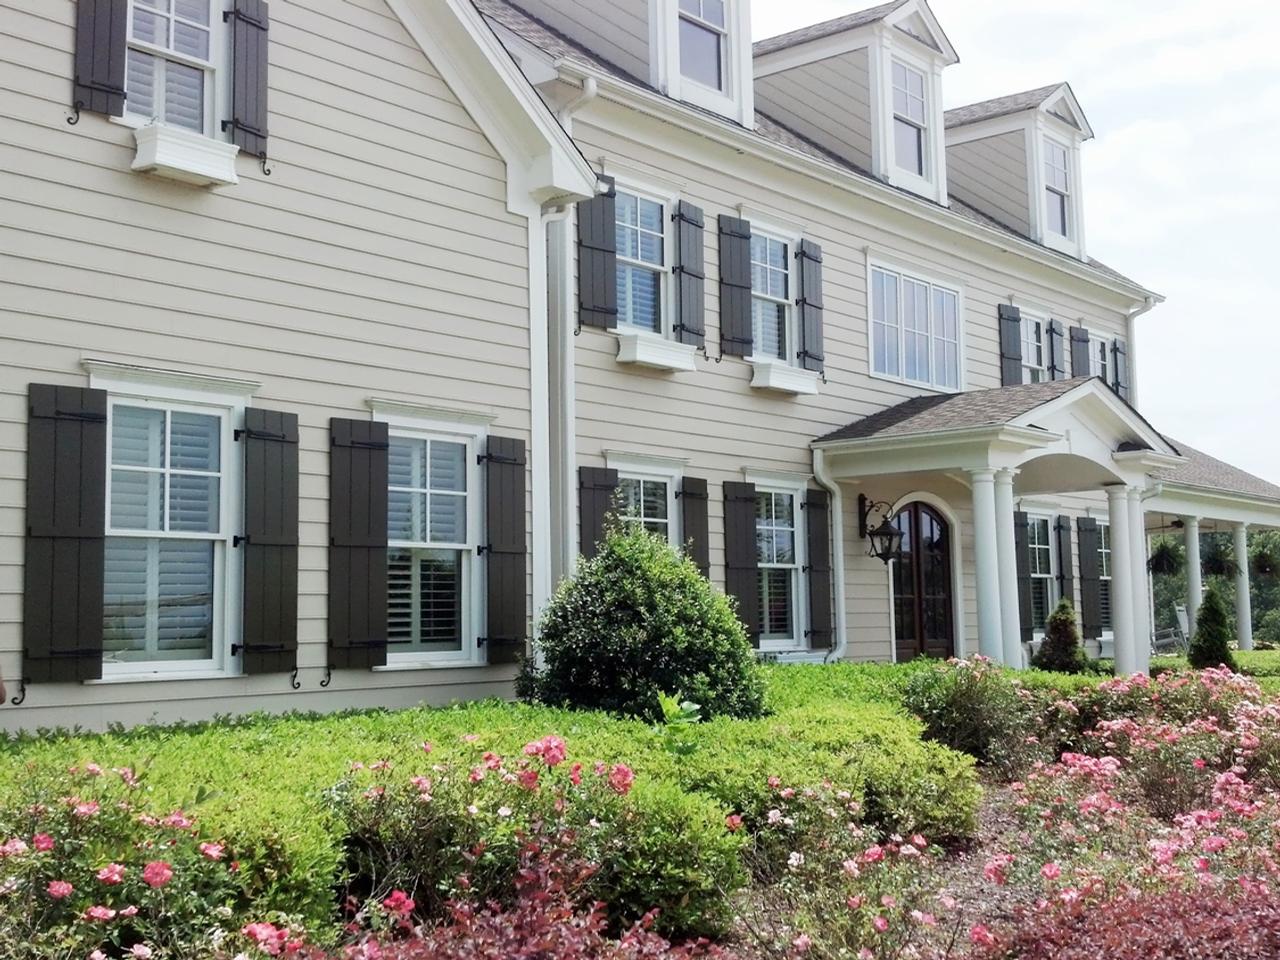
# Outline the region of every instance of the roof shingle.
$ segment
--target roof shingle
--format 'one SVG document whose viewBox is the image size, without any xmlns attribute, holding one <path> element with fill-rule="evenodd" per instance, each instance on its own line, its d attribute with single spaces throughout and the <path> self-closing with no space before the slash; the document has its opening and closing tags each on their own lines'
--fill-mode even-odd
<svg viewBox="0 0 1280 960">
<path fill-rule="evenodd" d="M 866 9 L 759 41 L 753 44 L 753 56 L 760 56 L 813 40 L 819 39 L 869 24 L 878 21 L 903 5 L 908 0 L 890 0 L 892 1 Z"/>
<path fill-rule="evenodd" d="M 1031 90 L 999 97 L 947 110 L 944 115 L 945 127 L 951 128 L 1037 108 L 1043 104 L 1051 95 L 1062 87 L 1064 83 L 1057 83 Z"/>
<path fill-rule="evenodd" d="M 1187 463 L 1159 475 L 1165 482 L 1266 499 L 1280 501 L 1280 487 L 1245 471 L 1171 438 L 1165 438 L 1187 459 Z"/>
</svg>

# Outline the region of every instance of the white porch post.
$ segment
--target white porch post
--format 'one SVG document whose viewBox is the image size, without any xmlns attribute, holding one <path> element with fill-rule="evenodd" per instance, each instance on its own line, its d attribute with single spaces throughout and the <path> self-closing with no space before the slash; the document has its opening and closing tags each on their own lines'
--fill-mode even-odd
<svg viewBox="0 0 1280 960">
<path fill-rule="evenodd" d="M 1014 512 L 1013 482 L 1018 470 L 1002 469 L 995 473 L 995 500 L 1001 622 L 1004 662 L 1011 667 L 1022 668 L 1024 661 L 1021 633 Z"/>
<path fill-rule="evenodd" d="M 1187 595 L 1188 629 L 1190 634 L 1194 636 L 1203 590 L 1201 553 L 1200 546 L 1200 522 L 1198 517 L 1183 516 L 1188 590 Z"/>
<path fill-rule="evenodd" d="M 1004 654 L 1002 636 L 995 489 L 995 470 L 975 470 L 971 472 L 972 482 L 974 543 L 979 639 L 979 653 L 1001 663 Z"/>
<path fill-rule="evenodd" d="M 1237 565 L 1236 588 L 1237 620 L 1237 635 L 1239 650 L 1253 650 L 1253 639 L 1247 530 L 1247 524 L 1239 523 L 1234 526 L 1234 554 Z"/>
<path fill-rule="evenodd" d="M 1148 600 L 1147 547 L 1145 516 L 1140 488 L 1129 488 L 1128 499 L 1132 558 L 1134 606 L 1133 615 L 1135 640 L 1136 672 L 1148 673 L 1150 668 L 1152 625 L 1150 621 L 1150 605 Z"/>
<path fill-rule="evenodd" d="M 1130 532 L 1128 492 L 1124 484 L 1106 487 L 1109 504 L 1109 518 L 1112 553 L 1112 611 L 1115 657 L 1115 671 L 1117 676 L 1128 676 L 1138 670 L 1134 625 L 1133 546 Z"/>
</svg>

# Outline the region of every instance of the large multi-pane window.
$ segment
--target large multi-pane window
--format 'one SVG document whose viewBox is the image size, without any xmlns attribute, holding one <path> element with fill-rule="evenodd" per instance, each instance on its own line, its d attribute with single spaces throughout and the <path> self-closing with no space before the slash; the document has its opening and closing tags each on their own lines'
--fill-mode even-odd
<svg viewBox="0 0 1280 960">
<path fill-rule="evenodd" d="M 1028 519 L 1028 534 L 1029 568 L 1031 579 L 1032 623 L 1036 631 L 1044 631 L 1053 606 L 1055 579 L 1050 519 L 1031 515 Z"/>
<path fill-rule="evenodd" d="M 663 333 L 663 279 L 666 263 L 665 219 L 663 203 L 618 190 L 616 197 L 616 226 L 618 318 L 620 323 L 656 333 Z"/>
<path fill-rule="evenodd" d="M 762 646 L 781 648 L 799 645 L 802 631 L 798 628 L 799 615 L 800 569 L 797 521 L 798 515 L 796 493 L 784 491 L 758 491 L 756 497 L 756 536 L 759 585 L 760 637 Z"/>
<path fill-rule="evenodd" d="M 878 267 L 872 269 L 871 321 L 872 339 L 872 368 L 875 373 L 952 391 L 959 388 L 960 345 L 959 296 L 957 291 L 902 273 Z"/>
<path fill-rule="evenodd" d="M 1068 152 L 1066 147 L 1052 140 L 1045 140 L 1045 199 L 1047 223 L 1050 232 L 1065 238 L 1070 236 L 1070 184 Z"/>
<path fill-rule="evenodd" d="M 726 87 L 726 71 L 728 30 L 726 16 L 726 0 L 679 0 L 679 47 L 680 69 L 683 77 L 722 93 Z"/>
<path fill-rule="evenodd" d="M 790 362 L 796 354 L 793 341 L 791 293 L 790 246 L 785 242 L 766 235 L 754 234 L 751 240 L 753 342 L 755 356 L 780 359 Z"/>
<path fill-rule="evenodd" d="M 209 114 L 214 80 L 214 51 L 220 20 L 211 9 L 211 0 L 130 0 L 126 75 L 126 113 L 147 122 L 158 121 L 206 135 L 210 132 Z"/>
<path fill-rule="evenodd" d="M 228 535 L 223 517 L 227 411 L 210 408 L 123 399 L 110 403 L 109 458 L 104 583 L 104 650 L 107 663 L 149 663 L 161 667 L 215 666 L 218 652 L 214 642 L 220 625 L 217 598 L 223 586 Z"/>
<path fill-rule="evenodd" d="M 1103 631 L 1113 631 L 1112 596 L 1112 550 L 1110 526 L 1101 522 L 1098 526 L 1099 540 L 1100 601 L 1100 621 Z"/>
<path fill-rule="evenodd" d="M 926 157 L 927 135 L 925 80 L 924 74 L 895 60 L 892 66 L 893 90 L 895 160 L 898 167 L 923 178 L 926 174 Z"/>
<path fill-rule="evenodd" d="M 625 523 L 636 523 L 648 531 L 657 534 L 672 543 L 672 518 L 671 485 L 667 480 L 640 476 L 620 476 L 619 481 L 619 519 Z"/>
<path fill-rule="evenodd" d="M 1041 319 L 1024 313 L 1021 322 L 1021 344 L 1023 375 L 1023 383 L 1039 383 L 1048 380 L 1045 338 L 1046 323 Z"/>
<path fill-rule="evenodd" d="M 468 598 L 467 582 L 475 542 L 469 519 L 469 498 L 474 495 L 470 488 L 468 444 L 460 440 L 392 434 L 389 449 L 388 532 L 388 633 L 390 653 L 456 653 L 463 650 Z"/>
</svg>

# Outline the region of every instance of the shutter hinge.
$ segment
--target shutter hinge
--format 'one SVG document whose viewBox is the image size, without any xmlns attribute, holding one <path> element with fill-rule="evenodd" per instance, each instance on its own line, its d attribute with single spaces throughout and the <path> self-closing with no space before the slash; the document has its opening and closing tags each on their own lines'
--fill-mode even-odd
<svg viewBox="0 0 1280 960">
<path fill-rule="evenodd" d="M 252 25 L 264 31 L 268 31 L 268 24 L 260 19 L 249 15 L 239 8 L 235 8 L 223 12 L 223 19 L 224 23 L 233 18 Z"/>
<path fill-rule="evenodd" d="M 265 644 L 239 644 L 233 643 L 230 648 L 231 654 L 234 658 L 239 652 L 252 653 L 262 653 L 285 652 L 289 649 L 284 645 L 280 644 L 271 645 Z"/>
<path fill-rule="evenodd" d="M 296 441 L 286 435 L 272 432 L 254 430 L 250 428 L 241 428 L 233 431 L 233 441 L 239 441 L 246 438 L 253 439 L 267 440 L 287 443 Z"/>
<path fill-rule="evenodd" d="M 235 535 L 233 538 L 233 549 L 239 547 L 242 543 L 245 544 L 251 545 L 251 540 L 250 535 Z M 233 650 L 233 656 L 234 654 L 234 648 Z"/>
<path fill-rule="evenodd" d="M 55 408 L 54 415 L 54 419 L 62 419 L 86 422 L 101 423 L 107 422 L 107 415 L 98 413 L 79 411 L 68 411 Z"/>
<path fill-rule="evenodd" d="M 678 490 L 675 494 L 676 499 L 688 499 L 709 501 L 709 494 L 703 493 L 692 493 L 682 490 Z"/>
<path fill-rule="evenodd" d="M 492 552 L 492 545 L 478 545 L 476 549 L 478 556 L 483 556 L 487 552 Z"/>
<path fill-rule="evenodd" d="M 524 461 L 518 458 L 501 456 L 492 454 L 479 454 L 477 457 L 477 464 L 482 465 L 487 462 L 512 465 L 525 465 Z"/>
<path fill-rule="evenodd" d="M 19 694 L 11 699 L 10 704 L 14 706 L 19 706 L 25 701 L 27 693 L 29 678 L 23 675 L 19 680 Z"/>
</svg>

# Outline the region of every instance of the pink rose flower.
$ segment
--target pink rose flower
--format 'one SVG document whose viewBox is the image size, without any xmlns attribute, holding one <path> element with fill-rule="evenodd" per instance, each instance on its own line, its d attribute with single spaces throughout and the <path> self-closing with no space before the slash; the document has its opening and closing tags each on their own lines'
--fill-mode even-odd
<svg viewBox="0 0 1280 960">
<path fill-rule="evenodd" d="M 889 928 L 889 922 L 887 918 L 882 915 L 878 915 L 872 919 L 872 927 L 879 933 L 884 934 Z"/>
<path fill-rule="evenodd" d="M 575 762 L 570 769 L 569 778 L 572 784 L 577 785 L 581 784 L 583 764 Z"/>
<path fill-rule="evenodd" d="M 396 889 L 382 902 L 383 909 L 389 914 L 399 916 L 407 916 L 414 910 L 416 905 L 414 900 L 406 895 L 404 891 Z"/>
<path fill-rule="evenodd" d="M 792 946 L 796 953 L 801 954 L 808 952 L 812 945 L 811 938 L 803 933 L 796 936 L 792 942 Z"/>
<path fill-rule="evenodd" d="M 1046 862 L 1040 870 L 1041 876 L 1048 880 L 1057 880 L 1061 875 L 1062 871 L 1060 865 L 1055 862 Z"/>
<path fill-rule="evenodd" d="M 984 924 L 975 924 L 970 928 L 969 935 L 971 943 L 978 946 L 991 946 L 995 944 L 996 940 L 994 935 Z"/>
<path fill-rule="evenodd" d="M 116 911 L 103 905 L 95 905 L 90 907 L 86 910 L 84 915 L 85 919 L 100 922 L 108 922 L 116 917 Z"/>
<path fill-rule="evenodd" d="M 173 878 L 173 870 L 167 862 L 161 861 L 152 861 L 145 865 L 142 875 L 144 882 L 153 888 L 157 889 L 166 885 Z"/>
<path fill-rule="evenodd" d="M 537 791 L 539 784 L 539 775 L 537 770 L 533 769 L 526 769 L 520 771 L 517 775 L 517 782 L 523 788 L 532 791 Z"/>
<path fill-rule="evenodd" d="M 72 893 L 74 889 L 72 884 L 68 882 L 59 880 L 54 880 L 49 882 L 47 889 L 48 894 L 52 899 L 59 900 L 66 898 Z"/>
<path fill-rule="evenodd" d="M 215 861 L 220 861 L 225 855 L 225 846 L 220 843 L 206 842 L 200 844 L 199 848 L 201 855 L 210 860 Z"/>
<path fill-rule="evenodd" d="M 610 787 L 620 795 L 625 795 L 631 790 L 634 780 L 634 773 L 627 765 L 619 763 L 614 765 L 609 771 L 608 780 Z"/>
<path fill-rule="evenodd" d="M 87 819 L 96 816 L 99 812 L 100 808 L 99 804 L 95 801 L 82 802 L 77 800 L 72 806 L 72 815 L 80 819 Z"/>
<path fill-rule="evenodd" d="M 125 866 L 117 863 L 110 863 L 98 871 L 96 876 L 99 881 L 106 885 L 117 885 L 123 882 L 125 871 Z"/>
<path fill-rule="evenodd" d="M 137 915 L 140 909 L 135 905 L 130 905 L 118 911 L 118 916 L 124 918 L 132 917 Z"/>
<path fill-rule="evenodd" d="M 152 951 L 150 947 L 141 943 L 133 945 L 130 949 L 129 956 L 141 960 L 149 960 L 152 956 Z"/>
<path fill-rule="evenodd" d="M 882 862 L 885 858 L 885 850 L 879 845 L 873 845 L 866 850 L 863 855 L 864 862 L 869 863 Z"/>
<path fill-rule="evenodd" d="M 55 842 L 52 836 L 46 833 L 38 833 L 32 837 L 32 845 L 37 852 L 49 852 L 54 848 Z"/>
<path fill-rule="evenodd" d="M 736 814 L 732 814 L 726 817 L 726 827 L 729 832 L 735 833 L 743 827 L 743 820 L 741 816 Z"/>
</svg>

